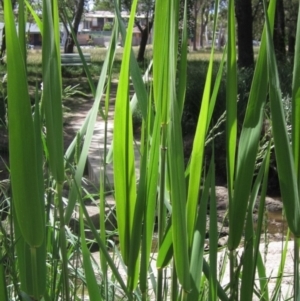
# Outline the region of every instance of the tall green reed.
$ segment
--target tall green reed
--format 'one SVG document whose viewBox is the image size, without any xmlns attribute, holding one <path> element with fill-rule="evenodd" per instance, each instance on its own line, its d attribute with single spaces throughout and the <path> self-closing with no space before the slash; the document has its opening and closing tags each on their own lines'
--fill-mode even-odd
<svg viewBox="0 0 300 301">
<path fill-rule="evenodd" d="M 111 272 L 119 291 L 129 299 L 147 300 L 151 284 L 157 300 L 172 298 L 172 300 L 250 300 L 255 292 L 268 301 L 267 281 L 262 279 L 266 274 L 259 249 L 264 204 L 262 200 L 259 210 L 259 224 L 256 231 L 252 219 L 253 207 L 259 190 L 263 201 L 266 190 L 270 155 L 268 150 L 257 177 L 253 176 L 263 118 L 263 112 L 269 86 L 276 156 L 282 195 L 289 226 L 294 235 L 298 238 L 298 127 L 297 118 L 299 41 L 297 39 L 293 87 L 293 130 L 292 149 L 287 138 L 279 89 L 280 85 L 271 38 L 276 4 L 272 0 L 265 14 L 267 21 L 254 74 L 241 134 L 237 137 L 237 73 L 235 41 L 234 0 L 228 2 L 228 42 L 216 81 L 212 83 L 212 68 L 214 60 L 214 46 L 211 51 L 206 81 L 201 99 L 201 107 L 189 165 L 184 165 L 181 119 L 185 101 L 187 54 L 187 4 L 185 0 L 183 23 L 179 18 L 179 0 L 157 0 L 155 4 L 155 16 L 153 50 L 153 67 L 150 86 L 144 82 L 131 48 L 132 32 L 137 2 L 134 1 L 127 31 L 124 25 L 117 5 L 113 36 L 95 89 L 86 64 L 84 66 L 89 78 L 94 103 L 77 137 L 85 136 L 81 153 L 76 152 L 76 166 L 72 166 L 76 144 L 76 137 L 64 155 L 63 146 L 62 102 L 62 80 L 60 67 L 59 25 L 57 1 L 43 0 L 43 20 L 33 13 L 43 35 L 43 78 L 44 88 L 41 104 L 37 96 L 33 114 L 30 102 L 27 81 L 23 14 L 19 19 L 19 37 L 16 32 L 10 1 L 5 1 L 5 21 L 7 33 L 7 61 L 8 83 L 10 161 L 13 199 L 13 214 L 17 261 L 21 291 L 37 300 L 49 300 L 54 299 L 73 300 L 77 294 L 76 285 L 72 292 L 69 259 L 73 251 L 67 226 L 76 207 L 79 206 L 80 224 L 80 249 L 83 259 L 84 280 L 90 299 L 109 299 L 113 291 L 109 277 Z M 218 257 L 214 155 L 207 169 L 205 162 L 205 138 L 210 127 L 225 60 L 227 65 L 227 111 L 226 118 L 227 176 L 229 196 L 229 237 L 228 242 L 230 274 L 229 292 L 217 275 Z M 99 162 L 102 171 L 99 186 L 101 228 L 99 233 L 89 217 L 82 198 L 81 181 L 97 117 L 107 123 L 113 62 L 119 33 L 125 41 L 114 116 L 114 142 L 105 162 Z M 114 192 L 121 252 L 110 253 L 104 219 L 106 192 L 105 169 L 112 159 L 114 168 Z M 139 156 L 140 168 L 139 175 L 135 174 L 134 140 L 132 128 L 132 112 L 139 103 L 143 119 Z M 97 279 L 91 263 L 91 253 L 86 242 L 84 228 L 87 224 L 100 248 L 102 280 Z M 151 269 L 151 242 L 155 226 L 158 232 L 157 271 Z M 63 207 L 62 190 L 68 175 L 71 186 L 67 204 Z M 209 204 L 209 255 L 205 250 L 207 204 Z M 114 260 L 115 253 L 126 268 L 126 278 L 122 278 Z M 295 297 L 299 294 L 297 261 L 295 267 Z M 240 247 L 246 247 L 237 266 L 235 255 Z M 215 1 L 214 32 L 216 31 L 219 1 Z M 260 274 L 260 288 L 255 288 L 255 270 Z M 136 94 L 130 99 L 129 86 L 132 80 Z M 166 272 L 171 267 L 173 281 L 169 284 Z M 5 284 L 1 280 L 0 287 L 5 299 Z M 295 240 L 295 258 L 298 259 L 298 244 Z M 180 24 L 182 24 L 182 36 L 179 44 Z M 281 282 L 281 275 L 277 282 L 277 289 Z"/>
</svg>

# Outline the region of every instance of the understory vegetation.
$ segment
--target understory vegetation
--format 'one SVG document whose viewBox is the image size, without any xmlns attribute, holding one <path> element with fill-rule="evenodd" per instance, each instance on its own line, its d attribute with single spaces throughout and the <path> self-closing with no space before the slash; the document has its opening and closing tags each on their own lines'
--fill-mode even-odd
<svg viewBox="0 0 300 301">
<path fill-rule="evenodd" d="M 92 55 L 92 66 L 85 65 L 81 49 L 77 50 L 83 61 L 83 68 L 61 68 L 59 24 L 57 1 L 43 0 L 43 18 L 33 15 L 43 35 L 43 46 L 38 59 L 34 62 L 34 53 L 27 54 L 24 12 L 20 1 L 17 32 L 10 0 L 5 0 L 4 10 L 7 48 L 6 65 L 2 70 L 0 113 L 1 127 L 8 130 L 9 175 L 0 182 L 0 300 L 92 300 L 243 300 L 299 300 L 299 282 L 300 207 L 299 198 L 300 130 L 299 92 L 300 88 L 300 20 L 298 24 L 294 63 L 277 63 L 272 38 L 276 1 L 265 3 L 265 26 L 254 70 L 237 70 L 234 0 L 228 2 L 228 43 L 216 60 L 214 44 L 207 60 L 191 60 L 188 51 L 186 0 L 183 20 L 179 20 L 179 0 L 157 0 L 155 5 L 154 40 L 146 62 L 138 64 L 131 46 L 135 12 L 138 1 L 133 0 L 130 20 L 126 29 L 117 6 L 110 45 L 102 59 Z M 268 190 L 276 188 L 282 199 L 285 217 L 290 230 L 281 242 L 281 255 L 271 275 L 267 269 L 268 243 L 265 238 L 266 197 Z M 64 143 L 64 116 L 68 100 L 81 97 L 94 100 L 81 128 L 66 149 Z M 105 125 L 99 183 L 89 183 L 85 173 L 87 158 L 97 118 Z M 228 192 L 226 223 L 229 235 L 226 244 L 221 247 L 217 244 L 223 228 L 218 221 L 216 186 L 220 182 L 227 185 Z M 107 121 L 112 100 L 114 104 L 114 124 L 113 143 L 109 143 Z M 294 239 L 292 275 L 286 275 L 284 271 L 291 239 Z M 92 203 L 101 212 L 96 224 L 91 218 L 86 206 Z M 219 0 L 215 0 L 214 31 L 216 31 Z M 135 143 L 134 128 L 139 124 L 139 143 Z M 124 42 L 122 51 L 117 47 L 120 34 Z M 269 182 L 272 169 L 276 176 L 276 184 Z M 108 182 L 109 168 L 113 168 L 113 180 Z M 292 283 L 283 285 L 286 276 L 291 278 Z M 116 89 L 113 101 L 110 95 L 115 84 Z M 99 253 L 90 252 L 96 244 Z M 136 159 L 139 164 L 137 173 L 135 167 Z M 257 220 L 252 220 L 255 209 Z"/>
</svg>

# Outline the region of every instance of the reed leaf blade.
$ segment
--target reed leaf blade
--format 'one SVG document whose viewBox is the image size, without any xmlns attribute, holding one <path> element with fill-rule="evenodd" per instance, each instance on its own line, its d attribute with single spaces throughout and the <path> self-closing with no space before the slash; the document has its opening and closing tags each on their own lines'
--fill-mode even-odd
<svg viewBox="0 0 300 301">
<path fill-rule="evenodd" d="M 7 39 L 6 38 L 7 51 L 8 103 L 9 111 L 8 115 L 9 125 L 10 168 L 11 172 L 12 187 L 14 198 L 14 205 L 18 221 L 24 238 L 31 247 L 38 247 L 43 243 L 44 235 L 43 204 L 39 191 L 38 170 L 42 168 L 42 162 L 37 162 L 35 134 L 28 91 L 24 57 L 22 51 L 20 43 L 17 35 L 10 1 L 6 1 L 4 13 Z M 30 177 L 27 175 L 30 171 Z"/>
<path fill-rule="evenodd" d="M 267 94 L 268 85 L 266 40 L 263 33 L 258 59 L 256 64 L 248 101 L 245 117 L 239 142 L 238 153 L 237 157 L 234 196 L 231 203 L 230 209 L 232 212 L 232 218 L 229 222 L 232 231 L 230 235 L 230 247 L 235 248 L 238 246 L 242 235 L 243 225 L 245 218 L 248 201 L 251 187 L 259 141 L 263 122 L 265 101 Z M 268 12 L 273 29 L 276 4 L 272 1 L 271 1 Z M 236 214 L 239 214 L 240 219 L 235 219 Z"/>
<path fill-rule="evenodd" d="M 299 81 L 300 75 L 300 38 L 296 39 L 294 62 L 293 76 L 292 89 L 292 144 L 293 152 L 295 163 L 296 174 L 298 183 L 298 188 L 299 190 L 300 172 L 300 138 L 299 140 L 300 134 L 300 123 L 299 119 L 300 113 L 300 79 Z M 299 8 L 298 13 L 297 26 L 296 37 L 298 37 L 300 33 L 300 5 Z"/>
<path fill-rule="evenodd" d="M 130 244 L 136 240 L 136 237 L 133 237 L 133 226 L 134 214 L 136 203 L 136 184 L 134 158 L 133 141 L 132 121 L 129 103 L 129 72 L 131 48 L 132 34 L 134 19 L 137 3 L 135 0 L 132 5 L 131 12 L 125 44 L 118 88 L 115 106 L 114 139 L 114 150 L 113 154 L 114 170 L 115 195 L 116 203 L 118 226 L 122 257 L 126 265 L 128 265 L 128 282 L 129 290 L 132 290 L 137 284 L 138 277 L 137 272 L 137 257 L 129 266 L 130 254 Z"/>
<path fill-rule="evenodd" d="M 272 40 L 271 30 L 268 17 L 265 11 L 267 30 L 266 29 L 268 61 L 268 71 L 270 87 L 270 97 L 274 142 L 276 159 L 281 193 L 288 224 L 291 230 L 296 237 L 300 237 L 300 211 L 298 189 L 295 165 L 287 133 L 286 124 L 282 106 L 280 84 L 274 48 Z"/>
<path fill-rule="evenodd" d="M 49 159 L 51 170 L 56 181 L 60 184 L 64 181 L 64 160 L 63 137 L 62 104 L 62 92 L 60 54 L 58 50 L 59 45 L 57 45 L 57 26 L 53 23 L 56 18 L 57 7 L 51 5 L 51 1 L 45 0 L 43 2 L 43 40 L 42 49 L 43 55 L 42 59 L 43 77 L 43 101 L 45 108 L 45 120 L 47 131 L 46 139 L 49 152 Z"/>
<path fill-rule="evenodd" d="M 97 282 L 94 271 L 92 266 L 90 257 L 91 255 L 89 251 L 87 246 L 85 237 L 84 224 L 82 208 L 80 208 L 80 229 L 81 243 L 82 249 L 83 263 L 85 274 L 88 292 L 89 292 L 89 297 L 91 301 L 97 301 L 97 300 L 101 301 L 102 299 L 99 286 L 98 287 Z"/>
</svg>

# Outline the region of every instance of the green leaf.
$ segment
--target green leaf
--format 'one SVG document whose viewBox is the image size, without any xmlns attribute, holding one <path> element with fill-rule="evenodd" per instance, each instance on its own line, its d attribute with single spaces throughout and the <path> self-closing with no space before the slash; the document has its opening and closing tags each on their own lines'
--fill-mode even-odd
<svg viewBox="0 0 300 301">
<path fill-rule="evenodd" d="M 5 272 L 4 266 L 2 260 L 4 259 L 1 259 L 0 262 L 0 300 L 7 301 L 9 301 L 7 291 L 6 281 Z"/>
<path fill-rule="evenodd" d="M 210 187 L 211 185 L 210 202 L 210 211 L 209 216 L 210 214 L 209 227 L 209 255 L 210 269 L 209 290 L 209 300 L 214 301 L 212 300 L 217 300 L 217 266 L 218 246 L 218 242 L 217 209 L 216 198 L 215 179 L 215 175 L 214 154 L 214 150 L 211 161 L 211 167 L 212 171 L 211 180 Z"/>
<path fill-rule="evenodd" d="M 169 28 L 170 32 L 169 45 L 169 62 L 165 65 L 169 67 L 169 91 L 168 91 L 170 99 L 168 138 L 167 142 L 168 146 L 168 167 L 170 183 L 170 197 L 172 201 L 172 234 L 173 240 L 174 258 L 178 280 L 186 292 L 190 290 L 189 259 L 188 237 L 187 236 L 186 197 L 186 192 L 184 172 L 184 162 L 181 124 L 180 120 L 181 114 L 178 101 L 176 95 L 176 89 L 175 85 L 176 81 L 176 64 L 175 64 L 177 56 L 177 38 L 178 34 L 174 30 L 178 23 L 178 1 L 169 2 L 170 11 Z"/>
<path fill-rule="evenodd" d="M 227 173 L 227 177 L 229 200 L 229 216 L 231 213 L 232 200 L 233 192 L 233 183 L 235 167 L 236 142 L 237 140 L 237 73 L 236 50 L 236 43 L 235 32 L 236 28 L 235 23 L 235 15 L 234 0 L 229 0 L 228 9 L 228 35 L 227 58 L 227 74 L 226 105 L 227 116 L 226 123 L 226 139 Z M 231 248 L 231 244 L 229 241 L 229 249 Z"/>
<path fill-rule="evenodd" d="M 265 155 L 264 161 L 260 168 L 259 172 L 255 180 L 251 194 L 248 208 L 248 212 L 246 220 L 245 233 L 245 244 L 243 256 L 243 270 L 241 288 L 241 299 L 246 301 L 247 300 L 251 301 L 252 300 L 254 285 L 257 255 L 254 246 L 254 235 L 253 214 L 254 206 L 258 196 L 258 194 L 263 177 L 266 170 L 269 166 L 266 169 L 266 164 L 269 163 L 269 157 L 270 153 L 268 149 Z M 264 200 L 265 196 L 263 194 L 260 199 L 260 202 L 264 204 Z M 261 230 L 258 233 L 257 241 L 259 241 Z M 261 217 L 264 211 L 259 213 Z M 263 189 L 266 188 L 266 180 L 265 185 Z M 257 249 L 259 247 L 257 243 L 256 245 Z"/>
<path fill-rule="evenodd" d="M 252 184 L 256 157 L 262 128 L 264 108 L 267 92 L 268 85 L 267 64 L 266 55 L 267 57 L 266 42 L 265 37 L 263 34 L 259 54 L 254 73 L 244 121 L 238 147 L 238 151 L 236 167 L 235 183 L 234 196 L 230 199 L 229 208 L 229 222 L 230 226 L 229 233 L 229 242 L 228 240 L 229 249 L 235 249 L 239 244 L 241 239 L 246 212 L 250 191 Z M 269 6 L 269 13 L 273 25 L 274 21 L 275 5 L 272 1 Z M 236 219 L 237 214 L 242 218 Z"/>
<path fill-rule="evenodd" d="M 42 167 L 42 162 L 37 160 L 36 140 L 28 91 L 27 80 L 24 57 L 20 43 L 17 36 L 13 13 L 10 1 L 5 1 L 5 7 L 4 14 L 5 18 L 6 36 L 7 55 L 8 101 L 9 113 L 8 111 L 9 131 L 10 167 L 14 205 L 17 217 L 23 237 L 30 246 L 37 247 L 43 243 L 45 225 L 43 215 L 43 199 L 40 199 L 40 192 L 38 176 Z"/>
<path fill-rule="evenodd" d="M 190 293 L 188 296 L 188 301 L 192 301 L 198 298 L 201 289 L 200 285 L 201 279 L 201 273 L 198 273 L 204 268 L 203 265 L 204 245 L 206 234 L 207 207 L 209 196 L 209 190 L 211 185 L 213 169 L 213 160 L 211 160 L 208 172 L 205 180 L 203 193 L 202 193 L 200 201 L 200 205 L 198 211 L 193 237 L 193 243 L 191 247 L 190 273 L 192 288 Z M 208 280 L 210 277 L 207 276 Z"/>
<path fill-rule="evenodd" d="M 172 234 L 173 230 L 172 228 L 172 224 L 169 224 L 169 226 L 166 231 L 165 235 L 161 243 L 158 254 L 157 258 L 156 267 L 159 269 L 165 268 L 170 262 L 174 253 L 173 252 L 173 239 Z"/>
<path fill-rule="evenodd" d="M 300 172 L 300 138 L 299 140 L 300 134 L 300 122 L 299 118 L 300 114 L 300 79 L 299 81 L 300 75 L 300 41 L 297 37 L 295 44 L 294 68 L 293 71 L 292 94 L 292 142 L 293 154 L 295 162 L 296 173 L 298 184 L 298 188 L 299 190 Z M 298 11 L 297 28 L 296 37 L 300 36 L 300 5 Z"/>
<path fill-rule="evenodd" d="M 56 8 L 52 6 L 50 1 L 44 0 L 43 3 L 43 37 L 42 52 L 43 54 L 42 58 L 43 80 L 43 101 L 45 109 L 45 120 L 47 132 L 46 135 L 47 146 L 49 151 L 49 160 L 52 173 L 56 181 L 61 184 L 64 180 L 63 132 L 62 109 L 62 88 L 61 77 L 60 54 L 57 42 L 57 26 L 53 23 L 56 19 Z"/>
<path fill-rule="evenodd" d="M 272 120 L 272 125 L 274 140 L 275 151 L 280 187 L 280 189 L 288 224 L 292 232 L 296 237 L 300 237 L 300 210 L 298 190 L 296 170 L 294 163 L 294 160 L 287 133 L 286 124 L 283 111 L 281 96 L 280 84 L 273 43 L 272 40 L 270 24 L 265 12 L 266 17 L 267 31 L 266 29 L 267 41 L 268 73 L 270 85 L 270 97 Z"/>
<path fill-rule="evenodd" d="M 121 250 L 122 256 L 125 263 L 128 267 L 128 284 L 129 290 L 134 289 L 137 284 L 138 277 L 137 268 L 137 257 L 134 263 L 129 264 L 130 253 L 129 255 L 131 241 L 134 241 L 132 236 L 133 230 L 132 231 L 136 201 L 136 183 L 134 159 L 133 141 L 132 120 L 129 104 L 129 70 L 133 27 L 137 1 L 135 0 L 132 5 L 131 14 L 128 27 L 124 49 L 121 69 L 115 105 L 114 140 L 114 151 L 113 155 L 114 169 L 114 175 L 115 193 L 117 217 Z"/>
<path fill-rule="evenodd" d="M 40 31 L 41 35 L 43 35 L 43 24 L 41 20 L 36 12 L 27 0 L 24 0 L 25 5 L 26 5 L 30 12 L 32 16 Z"/>
<path fill-rule="evenodd" d="M 88 292 L 89 294 L 89 299 L 92 301 L 101 301 L 102 299 L 100 291 L 100 287 L 98 286 L 93 267 L 92 266 L 90 256 L 91 258 L 91 255 L 87 247 L 85 236 L 84 225 L 83 215 L 82 208 L 80 208 L 80 230 L 81 242 L 83 261 L 83 265 L 85 273 L 86 280 Z"/>
</svg>

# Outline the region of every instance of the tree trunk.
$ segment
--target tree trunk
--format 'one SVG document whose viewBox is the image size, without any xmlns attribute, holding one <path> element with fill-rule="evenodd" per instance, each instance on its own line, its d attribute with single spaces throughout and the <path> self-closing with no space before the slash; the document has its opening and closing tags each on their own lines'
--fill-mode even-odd
<svg viewBox="0 0 300 301">
<path fill-rule="evenodd" d="M 153 20 L 149 22 L 148 22 L 146 26 L 142 29 L 140 26 L 139 28 L 141 32 L 141 39 L 138 53 L 137 60 L 139 62 L 145 61 L 144 60 L 144 56 L 147 43 L 149 35 L 149 34 L 151 31 L 153 24 Z"/>
<path fill-rule="evenodd" d="M 73 24 L 73 29 L 74 31 L 76 37 L 77 35 L 78 29 L 81 19 L 83 12 L 85 0 L 79 0 L 77 3 L 74 19 Z M 65 45 L 64 50 L 65 53 L 73 53 L 73 51 L 75 43 L 72 36 L 71 31 L 70 33 L 67 29 L 68 34 Z"/>
<path fill-rule="evenodd" d="M 274 46 L 276 54 L 278 60 L 283 60 L 286 58 L 285 39 L 285 20 L 284 11 L 283 0 L 277 0 L 276 7 L 276 11 L 274 29 L 273 42 L 274 40 Z"/>
<path fill-rule="evenodd" d="M 200 9 L 200 16 L 201 20 L 200 29 L 200 48 L 204 48 L 204 36 L 203 38 L 205 31 L 206 33 L 206 29 L 208 22 L 208 20 L 207 9 L 205 5 L 202 5 Z M 205 39 L 206 41 L 207 44 L 207 39 Z"/>
<path fill-rule="evenodd" d="M 251 0 L 235 0 L 235 11 L 237 23 L 238 50 L 238 63 L 239 67 L 244 67 L 246 68 L 253 67 L 254 63 L 253 45 L 252 38 L 252 5 Z"/>
<path fill-rule="evenodd" d="M 193 50 L 196 51 L 197 49 L 197 28 L 198 30 L 197 22 L 199 10 L 197 1 L 196 0 L 193 7 L 194 13 L 194 18 L 193 35 Z"/>
<path fill-rule="evenodd" d="M 199 42 L 200 48 L 204 48 L 204 36 L 206 28 L 205 24 L 203 22 L 201 18 L 200 31 L 200 38 Z"/>
<path fill-rule="evenodd" d="M 6 49 L 6 45 L 5 30 L 5 25 L 2 30 L 2 42 L 0 52 L 0 62 L 3 66 L 4 62 L 5 61 L 3 61 Z"/>
<path fill-rule="evenodd" d="M 68 31 L 67 37 L 64 48 L 64 53 L 73 53 L 75 43 L 73 39 L 72 34 Z"/>
</svg>

